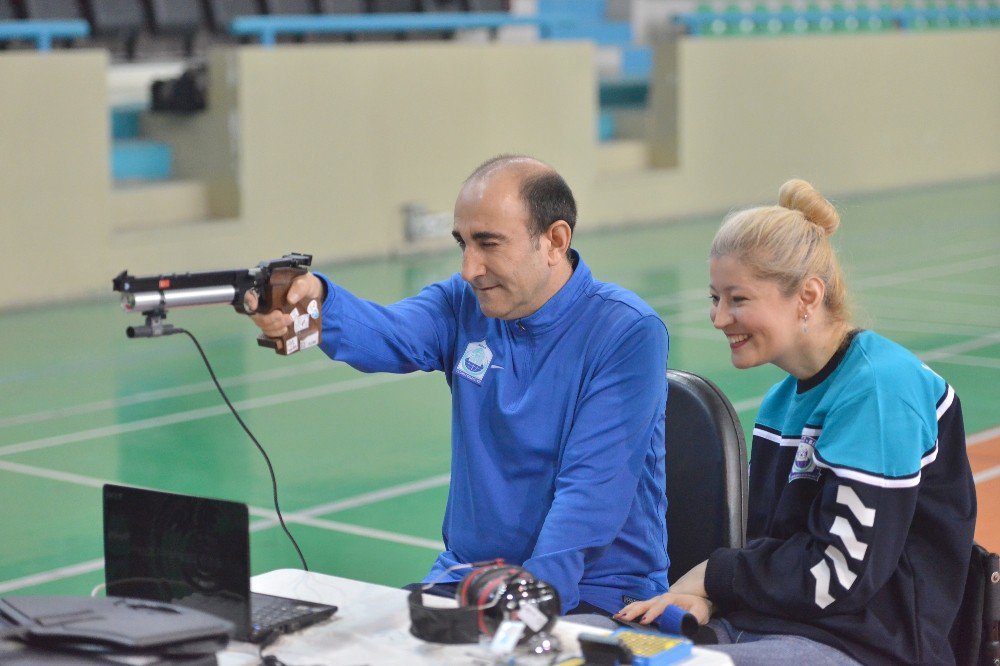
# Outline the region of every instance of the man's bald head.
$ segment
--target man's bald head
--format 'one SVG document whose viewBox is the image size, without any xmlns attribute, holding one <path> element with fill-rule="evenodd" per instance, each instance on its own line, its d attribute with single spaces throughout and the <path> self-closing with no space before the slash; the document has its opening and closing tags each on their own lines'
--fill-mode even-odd
<svg viewBox="0 0 1000 666">
<path fill-rule="evenodd" d="M 571 190 L 563 178 L 550 166 L 530 156 L 511 154 L 503 154 L 485 161 L 474 170 L 463 184 L 463 189 L 470 187 L 487 187 L 496 178 L 514 178 L 518 180 L 520 197 L 527 210 L 531 235 L 536 237 L 543 233 L 556 221 L 563 220 L 569 225 L 571 232 L 575 227 L 577 211 L 575 200 Z"/>
</svg>

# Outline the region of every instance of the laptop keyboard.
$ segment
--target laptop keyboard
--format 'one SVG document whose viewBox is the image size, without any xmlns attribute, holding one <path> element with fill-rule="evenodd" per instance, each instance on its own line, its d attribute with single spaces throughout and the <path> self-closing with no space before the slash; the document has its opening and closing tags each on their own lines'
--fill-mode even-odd
<svg viewBox="0 0 1000 666">
<path fill-rule="evenodd" d="M 251 597 L 251 624 L 253 633 L 263 632 L 291 623 L 300 618 L 310 615 L 316 611 L 315 605 L 304 605 L 294 600 L 254 593 Z"/>
</svg>

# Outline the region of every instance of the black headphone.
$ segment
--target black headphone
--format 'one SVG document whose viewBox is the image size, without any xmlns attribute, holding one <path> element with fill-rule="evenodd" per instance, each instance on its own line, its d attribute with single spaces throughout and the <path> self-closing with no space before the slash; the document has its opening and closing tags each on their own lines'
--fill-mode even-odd
<svg viewBox="0 0 1000 666">
<path fill-rule="evenodd" d="M 455 594 L 459 608 L 432 608 L 424 605 L 422 599 L 423 590 L 419 588 L 411 591 L 408 602 L 411 622 L 410 632 L 422 640 L 439 643 L 477 643 L 481 635 L 492 636 L 502 622 L 509 620 L 521 620 L 525 622 L 525 630 L 522 639 L 547 630 L 553 626 L 561 610 L 561 602 L 557 591 L 549 584 L 540 580 L 521 567 L 504 564 L 500 562 L 473 569 L 460 583 Z M 522 607 L 533 606 L 531 622 L 522 617 Z"/>
</svg>

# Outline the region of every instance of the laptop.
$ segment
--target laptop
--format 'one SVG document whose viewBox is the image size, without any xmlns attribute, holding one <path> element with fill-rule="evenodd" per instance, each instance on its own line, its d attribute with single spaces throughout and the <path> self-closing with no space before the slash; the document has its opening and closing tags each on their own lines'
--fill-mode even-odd
<svg viewBox="0 0 1000 666">
<path fill-rule="evenodd" d="M 168 602 L 207 612 L 232 622 L 235 627 L 233 639 L 257 643 L 266 643 L 279 636 L 330 618 L 338 608 L 334 606 L 250 592 L 249 515 L 247 505 L 243 503 L 106 484 L 103 493 L 105 577 L 107 595 Z"/>
</svg>

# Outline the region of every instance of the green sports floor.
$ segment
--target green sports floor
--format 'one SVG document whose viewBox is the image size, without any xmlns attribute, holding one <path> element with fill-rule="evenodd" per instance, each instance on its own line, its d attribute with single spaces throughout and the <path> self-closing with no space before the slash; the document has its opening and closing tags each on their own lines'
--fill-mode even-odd
<svg viewBox="0 0 1000 666">
<path fill-rule="evenodd" d="M 123 331 L 141 318 L 121 312 L 109 282 L 124 266 L 107 266 L 109 293 L 95 301 L 0 314 L 0 594 L 86 594 L 102 581 L 101 485 L 114 482 L 243 501 L 251 505 L 253 572 L 299 566 L 295 552 L 273 519 L 270 483 L 264 461 L 223 404 L 189 338 L 129 339 Z M 169 320 L 198 336 L 236 406 L 271 456 L 277 475 L 282 509 L 313 570 L 396 586 L 421 578 L 441 546 L 440 524 L 447 493 L 450 418 L 449 393 L 442 376 L 421 373 L 403 376 L 362 374 L 313 350 L 286 358 L 256 346 L 253 326 L 224 306 L 172 311 Z M 1000 412 L 1000 179 L 835 199 L 844 220 L 837 241 L 856 303 L 857 321 L 908 346 L 955 386 L 963 401 L 967 428 L 978 451 L 997 446 Z M 734 402 L 747 428 L 763 393 L 781 374 L 773 368 L 734 371 L 724 337 L 709 326 L 705 252 L 720 216 L 599 232 L 588 230 L 585 209 L 574 242 L 598 277 L 633 289 L 659 311 L 671 331 L 670 365 L 713 378 Z M 319 267 L 343 285 L 372 300 L 390 303 L 458 270 L 458 249 L 441 254 Z M 983 456 L 977 469 L 983 520 L 994 520 L 1000 501 L 1000 450 Z M 274 255 L 309 248 L 274 248 Z M 240 258 L 248 266 L 266 257 Z"/>
</svg>

